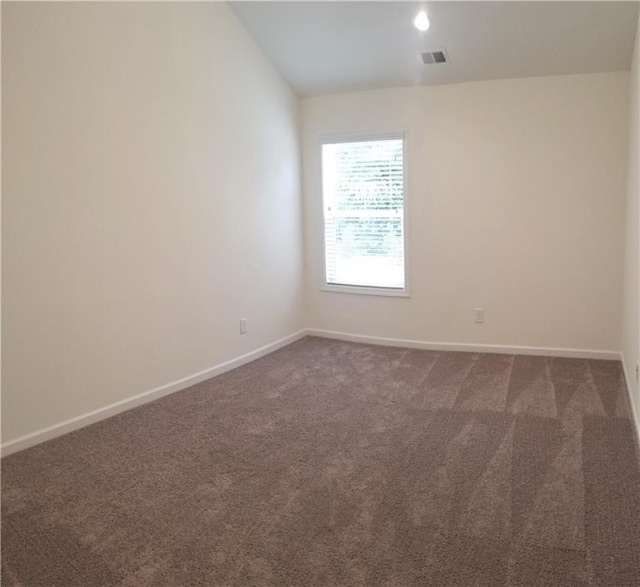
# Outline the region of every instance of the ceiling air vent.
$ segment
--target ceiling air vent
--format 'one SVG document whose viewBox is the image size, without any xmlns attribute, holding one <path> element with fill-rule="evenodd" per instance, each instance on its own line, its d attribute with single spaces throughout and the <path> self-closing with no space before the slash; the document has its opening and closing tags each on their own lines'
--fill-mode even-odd
<svg viewBox="0 0 640 587">
<path fill-rule="evenodd" d="M 440 64 L 448 62 L 448 58 L 445 49 L 439 49 L 441 50 L 425 52 L 421 53 L 422 61 L 423 59 L 424 64 L 430 65 L 435 64 Z"/>
</svg>

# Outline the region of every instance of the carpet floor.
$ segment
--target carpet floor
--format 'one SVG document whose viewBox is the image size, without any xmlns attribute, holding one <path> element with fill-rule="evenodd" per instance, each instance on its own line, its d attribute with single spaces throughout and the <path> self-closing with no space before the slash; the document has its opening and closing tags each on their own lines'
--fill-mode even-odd
<svg viewBox="0 0 640 587">
<path fill-rule="evenodd" d="M 2 585 L 18 587 L 165 586 L 409 586 L 640 586 L 640 471 L 637 445 L 623 376 L 619 362 L 411 350 L 306 338 L 258 361 L 152 403 L 3 459 L 2 464 Z"/>
</svg>

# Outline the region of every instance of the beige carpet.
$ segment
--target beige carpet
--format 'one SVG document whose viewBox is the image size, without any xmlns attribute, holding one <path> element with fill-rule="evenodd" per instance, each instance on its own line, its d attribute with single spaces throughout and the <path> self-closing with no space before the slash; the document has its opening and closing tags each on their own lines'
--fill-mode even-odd
<svg viewBox="0 0 640 587">
<path fill-rule="evenodd" d="M 2 585 L 18 587 L 252 585 L 445 586 L 640 586 L 640 472 L 638 454 L 621 368 L 617 362 L 408 350 L 308 338 L 251 364 L 161 400 L 2 460 Z"/>
</svg>

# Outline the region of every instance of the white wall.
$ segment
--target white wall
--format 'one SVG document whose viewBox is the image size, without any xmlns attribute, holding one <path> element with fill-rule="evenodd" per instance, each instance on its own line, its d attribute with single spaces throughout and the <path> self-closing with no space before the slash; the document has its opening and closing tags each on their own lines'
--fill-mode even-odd
<svg viewBox="0 0 640 587">
<path fill-rule="evenodd" d="M 505 80 L 419 88 L 404 88 L 309 98 L 303 101 L 305 201 L 309 323 L 311 328 L 363 335 L 422 341 L 619 351 L 620 341 L 625 176 L 627 152 L 628 73 L 616 73 Z M 319 188 L 319 137 L 323 132 L 382 131 L 404 129 L 408 132 L 408 159 L 410 220 L 410 299 L 364 296 L 319 291 L 322 280 L 322 212 Z M 486 308 L 486 324 L 473 323 L 473 307 Z"/>
<path fill-rule="evenodd" d="M 291 334 L 303 327 L 298 101 L 223 3 L 2 3 L 3 94 L 2 98 L 3 142 L 3 441 L 9 441 L 216 365 Z M 239 336 L 239 318 L 249 319 L 249 335 Z"/>
<path fill-rule="evenodd" d="M 640 194 L 640 59 L 640 21 L 639 19 L 631 72 L 629 122 L 628 167 L 625 255 L 625 269 L 623 311 L 622 351 L 627 379 L 635 412 L 638 430 L 640 431 L 640 392 L 634 366 L 640 362 L 640 210 L 639 202 Z"/>
</svg>

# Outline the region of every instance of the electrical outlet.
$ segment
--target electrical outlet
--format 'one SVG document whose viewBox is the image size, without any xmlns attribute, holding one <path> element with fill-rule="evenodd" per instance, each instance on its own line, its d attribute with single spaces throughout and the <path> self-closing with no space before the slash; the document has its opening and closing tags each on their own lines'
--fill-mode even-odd
<svg viewBox="0 0 640 587">
<path fill-rule="evenodd" d="M 241 320 L 240 318 L 240 334 L 242 335 L 247 333 L 248 327 L 247 320 L 246 318 L 242 318 Z"/>
<path fill-rule="evenodd" d="M 485 312 L 483 308 L 475 308 L 474 311 L 474 322 L 477 323 L 484 323 L 485 319 Z"/>
</svg>

